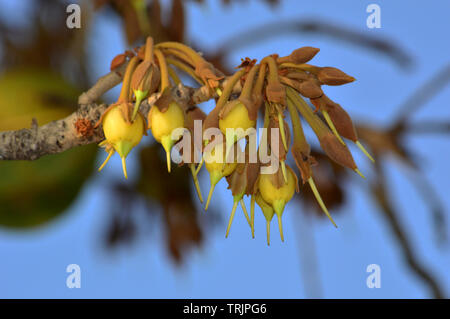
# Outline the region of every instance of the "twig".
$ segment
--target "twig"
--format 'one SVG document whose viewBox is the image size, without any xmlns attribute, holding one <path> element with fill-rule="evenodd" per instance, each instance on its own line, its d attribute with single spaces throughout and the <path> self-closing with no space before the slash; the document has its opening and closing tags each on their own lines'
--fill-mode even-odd
<svg viewBox="0 0 450 319">
<path fill-rule="evenodd" d="M 115 72 L 111 72 L 102 78 L 90 89 L 79 97 L 80 106 L 78 110 L 67 117 L 63 119 L 51 122 L 40 127 L 35 126 L 30 129 L 24 129 L 13 131 L 0 132 L 0 160 L 35 160 L 45 155 L 59 153 L 72 148 L 78 146 L 100 142 L 104 137 L 100 128 L 94 129 L 93 127 L 107 107 L 107 105 L 92 103 L 107 91 L 119 83 L 122 78 Z M 183 105 L 192 106 L 216 97 L 206 86 L 198 88 L 185 87 L 181 84 L 171 90 L 173 98 Z M 146 116 L 150 106 L 148 101 L 141 103 L 141 108 Z M 234 87 L 234 91 L 240 91 L 240 84 Z M 149 100 L 151 104 L 156 100 L 154 95 Z M 226 84 L 227 78 L 220 83 L 221 87 Z"/>
</svg>

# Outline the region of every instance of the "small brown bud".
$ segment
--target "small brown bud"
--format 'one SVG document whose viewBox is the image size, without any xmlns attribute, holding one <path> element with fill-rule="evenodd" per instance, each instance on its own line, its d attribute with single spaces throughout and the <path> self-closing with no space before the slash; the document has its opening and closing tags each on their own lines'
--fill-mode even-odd
<svg viewBox="0 0 450 319">
<path fill-rule="evenodd" d="M 324 150 L 328 157 L 337 163 L 341 165 L 349 168 L 353 170 L 358 169 L 351 154 L 347 147 L 342 144 L 336 137 L 333 133 L 329 132 L 319 137 L 319 141 L 322 149 Z"/>
<path fill-rule="evenodd" d="M 312 47 L 303 47 L 295 50 L 290 54 L 289 58 L 290 62 L 297 64 L 302 64 L 307 62 L 311 60 L 320 50 L 320 49 Z"/>
<path fill-rule="evenodd" d="M 132 90 L 148 91 L 148 97 L 152 94 L 158 89 L 160 82 L 160 71 L 157 65 L 149 61 L 142 61 L 137 67 L 133 73 L 131 81 L 131 86 Z"/>
<path fill-rule="evenodd" d="M 344 137 L 354 142 L 358 140 L 357 134 L 351 118 L 347 112 L 338 104 L 334 102 L 324 95 L 321 100 L 323 101 L 323 107 L 328 113 L 339 134 Z"/>
<path fill-rule="evenodd" d="M 317 73 L 317 77 L 322 84 L 330 85 L 334 86 L 337 85 L 341 85 L 349 83 L 355 81 L 354 77 L 348 75 L 342 71 L 336 68 L 332 67 L 321 67 Z"/>
<path fill-rule="evenodd" d="M 314 80 L 310 79 L 310 80 L 300 82 L 297 87 L 299 92 L 305 97 L 310 98 L 317 98 L 323 95 L 323 92 L 321 88 Z"/>
</svg>

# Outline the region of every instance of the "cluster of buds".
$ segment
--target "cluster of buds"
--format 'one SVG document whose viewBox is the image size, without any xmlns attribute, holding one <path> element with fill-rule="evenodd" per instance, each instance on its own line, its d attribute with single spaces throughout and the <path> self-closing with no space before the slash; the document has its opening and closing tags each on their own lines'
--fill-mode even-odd
<svg viewBox="0 0 450 319">
<path fill-rule="evenodd" d="M 312 47 L 303 47 L 284 57 L 269 55 L 259 62 L 245 58 L 232 76 L 226 77 L 198 53 L 184 44 L 173 42 L 166 42 L 155 44 L 150 37 L 143 47 L 136 49 L 136 54 L 129 52 L 118 57 L 113 61 L 114 67 L 129 59 L 119 100 L 105 111 L 98 124 L 102 124 L 106 140 L 100 144 L 106 148 L 108 155 L 100 170 L 116 150 L 122 158 L 123 168 L 126 177 L 125 158 L 132 148 L 138 144 L 148 128 L 157 142 L 161 143 L 167 155 L 167 168 L 171 170 L 171 152 L 174 145 L 182 155 L 182 163 L 189 165 L 199 199 L 203 202 L 197 176 L 204 163 L 210 177 L 211 185 L 205 208 L 209 206 L 215 186 L 224 177 L 233 196 L 233 206 L 226 232 L 227 237 L 237 208 L 241 205 L 254 238 L 255 203 L 259 206 L 267 222 L 267 243 L 270 244 L 270 225 L 273 215 L 277 216 L 280 234 L 283 241 L 282 215 L 285 206 L 299 190 L 299 180 L 295 172 L 286 162 L 290 151 L 300 174 L 300 182 L 309 185 L 321 208 L 331 221 L 336 226 L 323 201 L 314 182 L 312 167 L 316 162 L 313 157 L 302 127 L 302 119 L 311 127 L 326 155 L 335 162 L 354 171 L 362 176 L 343 138 L 353 141 L 372 161 L 372 158 L 360 143 L 351 119 L 344 109 L 325 95 L 321 85 L 340 85 L 353 82 L 354 78 L 334 67 L 320 67 L 307 64 L 320 50 Z M 194 105 L 186 105 L 173 98 L 172 87 L 181 83 L 180 78 L 174 68 L 185 73 L 207 89 L 210 97 L 217 100 L 213 110 L 207 115 Z M 264 119 L 260 141 L 256 141 L 257 118 L 261 114 Z M 147 98 L 151 108 L 146 117 L 141 114 L 140 105 Z M 250 197 L 250 216 L 247 211 L 243 199 L 244 195 Z M 197 121 L 201 123 L 199 133 L 195 129 Z M 200 134 L 200 143 L 196 142 L 195 134 Z M 173 134 L 177 130 L 181 130 L 184 134 Z M 285 119 L 289 115 L 291 126 Z M 304 100 L 309 99 L 314 108 Z"/>
</svg>

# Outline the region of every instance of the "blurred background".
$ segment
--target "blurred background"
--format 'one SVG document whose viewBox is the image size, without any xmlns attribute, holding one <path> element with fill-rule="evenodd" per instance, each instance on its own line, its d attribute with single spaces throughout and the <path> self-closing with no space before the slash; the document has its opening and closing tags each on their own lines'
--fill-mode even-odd
<svg viewBox="0 0 450 319">
<path fill-rule="evenodd" d="M 321 212 L 305 186 L 287 206 L 284 215 L 285 243 L 280 242 L 276 221 L 272 223 L 271 246 L 266 245 L 265 220 L 257 207 L 254 240 L 242 213 L 237 213 L 228 240 L 224 235 L 233 200 L 223 180 L 216 188 L 211 207 L 206 214 L 198 201 L 187 167 L 180 167 L 167 174 L 163 149 L 149 136 L 128 156 L 129 180 L 123 179 L 119 156 L 114 156 L 101 174 L 95 170 L 107 155 L 94 144 L 30 162 L 0 162 L 0 298 L 446 298 L 450 296 L 449 193 L 450 73 L 448 37 L 450 1 L 336 1 L 270 0 L 262 1 L 98 0 L 94 1 L 0 0 L 0 131 L 30 127 L 33 116 L 40 125 L 67 116 L 77 108 L 77 96 L 108 71 L 114 56 L 142 44 L 148 34 L 156 41 L 181 41 L 200 51 L 221 70 L 229 75 L 245 56 L 258 59 L 272 53 L 284 55 L 301 46 L 313 46 L 322 49 L 310 63 L 321 66 L 335 66 L 358 80 L 343 87 L 326 87 L 327 95 L 345 108 L 355 121 L 362 142 L 376 158 L 375 166 L 354 147 L 355 160 L 367 179 L 333 165 L 317 151 L 318 166 L 314 168 L 319 190 L 339 227 L 335 229 Z M 71 2 L 81 5 L 81 29 L 68 29 L 66 8 Z M 66 266 L 77 263 L 81 269 L 81 289 L 66 288 Z M 381 7 L 381 28 L 368 29 L 366 7 L 373 2 Z M 368 289 L 366 267 L 377 263 L 381 269 L 381 288 Z M 209 190 L 209 178 L 203 169 L 199 180 L 204 194 Z M 104 102 L 112 103 L 120 93 L 118 86 L 104 96 Z M 212 102 L 200 106 L 206 113 L 213 108 Z M 310 131 L 308 141 L 315 141 Z"/>
</svg>

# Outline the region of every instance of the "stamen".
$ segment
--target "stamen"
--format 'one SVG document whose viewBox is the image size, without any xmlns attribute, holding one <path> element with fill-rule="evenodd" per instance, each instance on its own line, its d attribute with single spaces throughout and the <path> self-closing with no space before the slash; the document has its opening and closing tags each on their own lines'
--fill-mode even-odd
<svg viewBox="0 0 450 319">
<path fill-rule="evenodd" d="M 355 143 L 368 158 L 374 163 L 375 163 L 375 160 L 374 159 L 363 146 L 359 141 L 356 141 Z"/>
<path fill-rule="evenodd" d="M 201 203 L 203 203 L 203 199 L 201 191 L 198 180 L 197 175 L 195 173 L 195 165 L 193 164 L 189 164 L 189 165 L 194 182 L 194 184 L 196 188 L 197 194 Z"/>
<path fill-rule="evenodd" d="M 282 242 L 284 242 L 284 237 L 283 232 L 282 221 L 281 216 L 282 218 L 281 214 L 277 214 L 278 220 L 279 229 L 280 235 Z"/>
<path fill-rule="evenodd" d="M 108 154 L 107 158 L 105 160 L 102 164 L 98 169 L 99 173 L 101 171 L 110 159 L 112 155 L 113 155 L 115 151 L 112 149 Z"/>
<path fill-rule="evenodd" d="M 346 145 L 345 143 L 339 134 L 327 111 L 325 110 L 321 110 L 322 113 L 327 123 L 331 129 L 334 134 L 338 139 L 344 146 Z"/>
<path fill-rule="evenodd" d="M 251 222 L 245 206 L 245 204 L 242 198 L 240 201 L 241 206 L 245 216 L 250 227 L 252 227 L 252 223 Z"/>
<path fill-rule="evenodd" d="M 205 210 L 206 212 L 209 206 L 210 201 L 215 187 L 215 184 L 212 184 L 210 188 L 209 194 L 207 200 L 205 208 Z"/>
<path fill-rule="evenodd" d="M 270 221 L 266 221 L 266 225 L 267 241 L 267 245 L 270 246 Z"/>
<path fill-rule="evenodd" d="M 285 161 L 281 161 L 282 175 L 283 173 L 284 182 L 287 183 L 288 183 L 286 168 Z"/>
<path fill-rule="evenodd" d="M 225 238 L 226 237 L 227 239 L 229 232 L 232 222 L 233 221 L 237 206 L 239 201 L 234 201 L 234 202 L 231 214 L 229 220 L 228 226 L 227 229 Z"/>
<path fill-rule="evenodd" d="M 354 171 L 360 175 L 361 177 L 365 179 L 365 176 L 362 174 L 358 168 L 357 167 Z"/>
<path fill-rule="evenodd" d="M 137 90 L 134 92 L 135 94 L 136 99 L 132 115 L 131 121 L 134 122 L 135 119 L 139 109 L 141 102 L 146 96 L 148 92 L 149 91 L 143 91 Z"/>
<path fill-rule="evenodd" d="M 168 171 L 170 174 L 171 170 L 171 150 L 173 146 L 174 142 L 171 137 L 170 135 L 167 135 L 162 137 L 161 142 L 162 145 L 165 150 L 166 154 L 166 158 Z"/>
<path fill-rule="evenodd" d="M 124 175 L 126 179 L 128 178 L 127 174 L 126 161 L 126 157 L 122 157 L 122 164 Z"/>
<path fill-rule="evenodd" d="M 278 119 L 280 130 L 281 137 L 283 145 L 286 151 L 288 150 L 288 148 L 285 134 L 284 125 L 284 121 L 282 115 L 282 114 L 279 110 L 278 112 Z"/>
<path fill-rule="evenodd" d="M 329 213 L 319 193 L 312 177 L 311 176 L 308 180 L 308 182 L 314 195 L 316 199 L 323 211 L 333 224 L 336 228 L 338 227 Z"/>
<path fill-rule="evenodd" d="M 171 162 L 170 151 L 166 151 L 166 158 L 168 171 L 170 174 L 171 170 Z"/>
<path fill-rule="evenodd" d="M 204 163 L 204 159 L 203 154 L 200 162 L 199 165 L 198 165 L 196 170 L 195 171 L 195 175 L 197 176 Z"/>
</svg>

